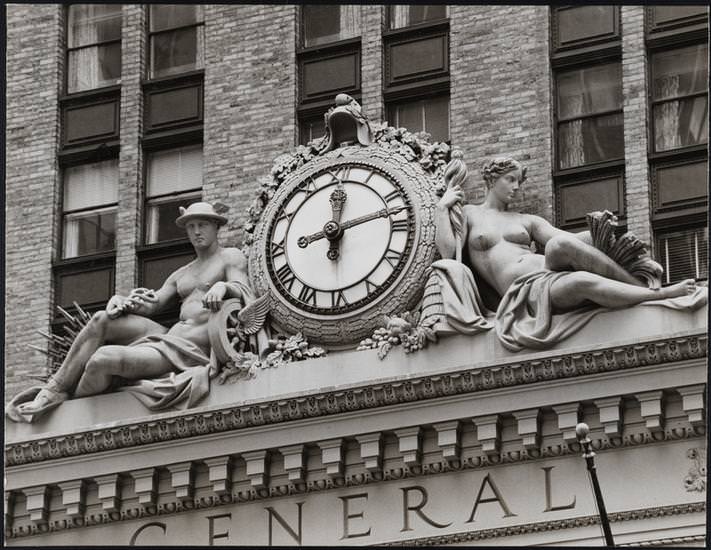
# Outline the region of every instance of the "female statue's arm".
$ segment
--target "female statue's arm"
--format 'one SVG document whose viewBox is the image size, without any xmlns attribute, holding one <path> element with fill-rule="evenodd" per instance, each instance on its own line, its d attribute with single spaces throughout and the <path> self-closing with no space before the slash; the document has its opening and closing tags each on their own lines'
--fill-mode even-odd
<svg viewBox="0 0 711 550">
<path fill-rule="evenodd" d="M 440 254 L 443 259 L 455 259 L 456 253 L 457 240 L 455 233 L 450 217 L 450 211 L 456 205 L 461 203 L 464 197 L 463 192 L 459 186 L 454 186 L 447 189 L 435 208 L 435 244 Z M 461 237 L 463 243 L 466 238 L 466 216 L 462 213 L 462 226 Z"/>
<path fill-rule="evenodd" d="M 592 245 L 592 239 L 589 231 L 585 231 L 578 233 L 569 232 L 555 227 L 546 220 L 538 216 L 530 215 L 529 217 L 531 237 L 537 242 L 543 246 L 554 237 L 560 235 L 574 236 L 586 244 Z"/>
</svg>

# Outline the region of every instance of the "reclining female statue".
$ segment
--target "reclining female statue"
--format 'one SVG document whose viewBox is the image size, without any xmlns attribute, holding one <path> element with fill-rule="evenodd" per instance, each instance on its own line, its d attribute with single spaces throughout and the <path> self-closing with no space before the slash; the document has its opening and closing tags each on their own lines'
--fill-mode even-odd
<svg viewBox="0 0 711 550">
<path fill-rule="evenodd" d="M 436 214 L 436 245 L 443 259 L 433 265 L 443 286 L 443 296 L 456 300 L 470 293 L 465 305 L 450 306 L 449 310 L 480 309 L 469 314 L 468 325 L 479 324 L 469 331 L 459 319 L 460 332 L 472 332 L 492 327 L 485 317 L 474 278 L 460 270 L 466 267 L 449 260 L 457 254 L 457 243 L 461 243 L 463 260 L 479 279 L 484 281 L 500 296 L 495 325 L 502 343 L 510 350 L 549 347 L 578 329 L 602 308 L 618 308 L 670 298 L 687 297 L 680 300 L 666 300 L 660 304 L 679 309 L 700 307 L 706 300 L 706 289 L 697 289 L 693 278 L 656 290 L 647 287 L 601 251 L 584 241 L 586 235 L 576 235 L 556 228 L 539 216 L 508 211 L 509 205 L 526 179 L 526 167 L 512 158 L 500 157 L 486 162 L 481 169 L 487 190 L 483 204 L 459 206 L 465 198 L 460 185 L 449 186 L 438 203 Z M 450 212 L 459 209 L 460 239 L 455 233 Z M 474 289 L 451 289 L 452 285 L 463 285 L 463 281 Z M 534 241 L 544 254 L 533 253 L 532 245 Z"/>
<path fill-rule="evenodd" d="M 208 392 L 210 378 L 217 366 L 211 355 L 208 327 L 209 314 L 218 310 L 225 299 L 236 298 L 249 302 L 254 298 L 248 285 L 246 257 L 238 249 L 220 247 L 217 240 L 218 229 L 228 221 L 208 203 L 199 202 L 182 209 L 175 223 L 185 229 L 196 254 L 196 259 L 171 274 L 159 290 L 136 289 L 127 297 L 115 295 L 108 302 L 105 311 L 97 312 L 75 338 L 61 367 L 39 391 L 28 390 L 17 396 L 6 408 L 7 415 L 13 420 L 31 422 L 34 418 L 55 407 L 65 400 L 102 393 L 110 387 L 114 376 L 130 381 L 142 381 L 129 387 L 141 401 L 153 409 L 167 408 L 185 400 L 190 407 Z M 180 321 L 169 329 L 148 318 L 159 311 L 176 297 L 181 298 Z"/>
</svg>

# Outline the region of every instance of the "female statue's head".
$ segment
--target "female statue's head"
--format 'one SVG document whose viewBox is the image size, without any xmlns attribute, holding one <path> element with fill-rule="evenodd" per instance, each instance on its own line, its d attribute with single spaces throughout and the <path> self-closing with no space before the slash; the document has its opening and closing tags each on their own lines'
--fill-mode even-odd
<svg viewBox="0 0 711 550">
<path fill-rule="evenodd" d="M 495 157 L 486 161 L 481 168 L 481 172 L 487 188 L 487 192 L 495 194 L 502 202 L 507 203 L 511 200 L 518 189 L 526 180 L 527 167 L 513 158 L 507 157 Z"/>
</svg>

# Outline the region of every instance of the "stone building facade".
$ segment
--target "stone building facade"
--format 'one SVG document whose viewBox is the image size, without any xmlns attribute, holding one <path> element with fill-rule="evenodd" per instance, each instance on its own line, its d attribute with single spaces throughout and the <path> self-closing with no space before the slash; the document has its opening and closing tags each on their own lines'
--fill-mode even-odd
<svg viewBox="0 0 711 550">
<path fill-rule="evenodd" d="M 229 223 L 220 236 L 223 245 L 240 246 L 248 206 L 275 158 L 318 135 L 322 117 L 339 91 L 356 97 L 369 119 L 426 131 L 462 151 L 470 169 L 465 191 L 470 202 L 481 200 L 485 187 L 476 167 L 488 156 L 507 153 L 528 164 L 528 179 L 514 206 L 573 231 L 583 229 L 585 212 L 601 208 L 615 211 L 622 225 L 646 241 L 673 281 L 685 277 L 707 279 L 708 12 L 703 6 L 390 6 L 211 5 L 157 8 L 135 4 L 113 7 L 9 4 L 7 8 L 6 277 L 5 379 L 6 400 L 46 372 L 49 359 L 28 347 L 45 345 L 36 330 L 62 332 L 65 321 L 55 308 L 77 302 L 89 312 L 99 309 L 110 295 L 153 284 L 190 258 L 190 244 L 169 229 L 168 210 L 198 197 L 230 205 Z M 167 493 L 184 504 L 189 493 L 226 495 L 228 462 L 234 469 L 234 484 L 244 491 L 290 491 L 289 484 L 312 474 L 317 491 L 353 486 L 335 481 L 344 470 L 356 475 L 382 471 L 383 463 L 422 463 L 422 456 L 461 456 L 468 449 L 487 456 L 504 448 L 540 448 L 541 437 L 566 456 L 574 421 L 594 414 L 601 434 L 626 437 L 641 449 L 655 436 L 677 452 L 674 441 L 695 438 L 693 448 L 702 448 L 703 383 L 698 380 L 705 347 L 703 319 L 699 316 L 675 324 L 673 332 L 687 330 L 677 342 L 660 342 L 659 354 L 630 362 L 666 372 L 657 386 L 629 380 L 626 395 L 587 381 L 560 402 L 536 388 L 523 405 L 509 395 L 507 405 L 536 414 L 492 418 L 505 410 L 481 403 L 468 413 L 452 400 L 440 412 L 423 405 L 423 426 L 386 426 L 384 419 L 356 429 L 340 404 L 332 438 L 323 438 L 305 421 L 289 438 L 275 415 L 270 443 L 256 443 L 255 422 L 235 419 L 245 451 L 235 467 L 214 439 L 199 465 L 157 472 L 157 465 L 171 462 L 159 449 L 160 436 L 150 432 L 146 454 L 122 480 L 136 480 L 136 487 L 116 484 L 115 471 L 91 457 L 92 481 L 74 481 L 68 469 L 39 475 L 42 492 L 25 491 L 35 459 L 14 445 L 16 479 L 5 497 L 14 507 L 17 544 L 48 535 L 37 526 L 59 511 L 74 519 L 92 507 L 117 514 L 119 497 L 140 507 Z M 254 544 L 272 543 L 272 526 L 281 525 L 276 543 L 471 542 L 505 534 L 513 544 L 537 543 L 536 529 L 523 527 L 462 537 L 438 535 L 446 522 L 456 534 L 469 530 L 465 516 L 457 520 L 445 506 L 424 512 L 423 495 L 441 492 L 422 477 L 406 492 L 412 516 L 424 521 L 425 531 L 410 534 L 409 526 L 376 539 L 365 538 L 361 495 L 337 495 L 352 536 L 310 540 L 284 512 L 268 511 L 269 539 L 249 539 Z M 703 500 L 690 491 L 688 501 L 632 519 L 661 518 L 659 542 L 703 543 Z M 634 348 L 633 341 L 664 333 L 663 322 L 611 351 L 610 370 L 625 368 L 619 357 Z M 593 512 L 580 523 L 547 524 L 546 529 L 580 528 L 579 542 L 595 541 Z M 210 543 L 224 532 L 218 509 L 209 521 Z M 504 503 L 496 485 L 477 479 L 482 494 Z M 458 342 L 446 364 L 466 359 L 467 344 Z M 578 363 L 575 354 L 559 351 L 546 360 Z M 123 443 L 106 449 L 128 449 L 139 433 L 130 428 Z M 270 381 L 263 381 L 252 398 L 267 402 Z M 69 527 L 56 538 L 58 544 L 94 539 L 73 539 Z M 308 377 L 298 391 L 327 386 Z M 375 400 L 382 406 L 408 401 L 384 396 Z M 201 434 L 197 415 L 188 429 L 191 438 Z M 18 432 L 17 439 L 30 449 L 34 437 Z M 624 537 L 630 543 L 649 540 L 630 531 Z M 505 354 L 489 358 L 494 365 L 514 360 Z M 672 520 L 686 514 L 694 519 L 680 527 Z M 679 431 L 657 435 L 665 421 Z M 556 509 L 550 492 L 542 492 L 547 508 Z M 650 508 L 632 498 L 629 511 Z M 88 448 L 60 456 L 93 455 Z M 176 451 L 184 462 L 200 458 Z M 132 526 L 119 536 L 139 536 Z M 529 516 L 523 523 L 533 525 L 542 518 Z M 549 469 L 541 482 L 550 491 Z M 576 354 L 591 343 L 581 339 Z M 214 403 L 230 401 L 225 391 Z M 76 429 L 90 434 L 91 423 Z M 374 368 L 362 380 L 377 378 Z"/>
</svg>

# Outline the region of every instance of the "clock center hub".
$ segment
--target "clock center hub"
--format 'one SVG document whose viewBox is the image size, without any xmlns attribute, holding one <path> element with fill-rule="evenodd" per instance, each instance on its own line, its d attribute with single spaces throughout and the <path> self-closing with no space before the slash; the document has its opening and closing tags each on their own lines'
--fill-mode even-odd
<svg viewBox="0 0 711 550">
<path fill-rule="evenodd" d="M 338 240 L 342 236 L 343 232 L 339 223 L 334 220 L 330 220 L 323 226 L 323 231 L 326 237 L 329 241 Z"/>
</svg>

